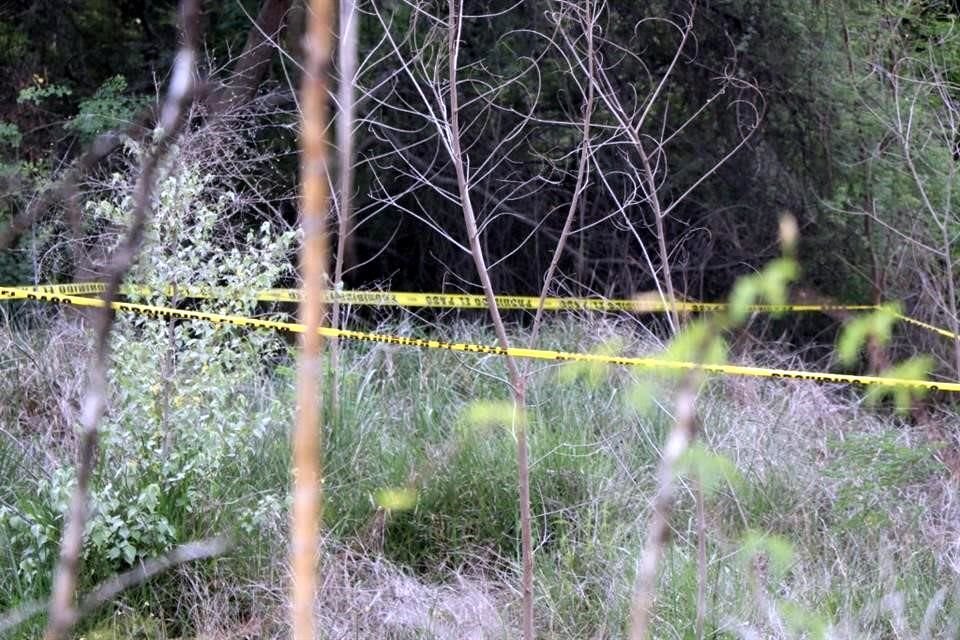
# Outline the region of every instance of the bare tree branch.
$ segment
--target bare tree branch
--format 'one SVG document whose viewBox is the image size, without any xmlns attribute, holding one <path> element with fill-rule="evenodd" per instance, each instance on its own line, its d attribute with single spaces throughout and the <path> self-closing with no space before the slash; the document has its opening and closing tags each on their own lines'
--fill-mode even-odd
<svg viewBox="0 0 960 640">
<path fill-rule="evenodd" d="M 661 455 L 656 493 L 653 500 L 652 514 L 648 523 L 646 539 L 641 555 L 631 609 L 629 636 L 631 640 L 645 640 L 650 636 L 649 628 L 656 590 L 659 565 L 669 543 L 670 531 L 670 521 L 676 489 L 677 464 L 683 454 L 688 450 L 696 435 L 697 425 L 695 406 L 700 375 L 695 373 L 687 377 L 680 389 L 676 404 L 675 424 L 668 436 Z"/>
<path fill-rule="evenodd" d="M 139 565 L 125 572 L 114 576 L 103 582 L 82 598 L 75 610 L 71 612 L 70 626 L 75 626 L 78 621 L 113 600 L 123 592 L 133 587 L 144 583 L 153 577 L 178 565 L 220 555 L 228 549 L 229 545 L 225 538 L 213 538 L 180 545 L 170 552 L 160 556 L 141 561 Z M 0 618 L 0 634 L 6 633 L 42 612 L 47 605 L 45 600 L 35 600 L 19 607 Z"/>
<path fill-rule="evenodd" d="M 450 154 L 456 174 L 462 209 L 472 256 L 487 300 L 487 305 L 500 345 L 503 349 L 509 349 L 509 342 L 486 265 L 472 202 L 460 139 L 458 83 L 458 57 L 463 15 L 456 0 L 449 0 L 448 46 L 449 64 L 448 70 L 449 84 L 449 131 L 448 138 Z M 522 637 L 526 640 L 534 639 L 532 522 L 530 502 L 529 458 L 526 431 L 525 410 L 525 381 L 514 358 L 507 355 L 507 367 L 511 382 L 514 402 L 514 431 L 517 443 L 518 480 L 520 504 L 522 570 Z"/>
<path fill-rule="evenodd" d="M 572 227 L 575 214 L 580 204 L 580 199 L 587 187 L 587 176 L 591 152 L 591 119 L 594 106 L 594 95 L 595 81 L 588 79 L 586 85 L 586 95 L 584 104 L 580 150 L 576 181 L 565 221 L 556 245 L 551 261 L 545 274 L 531 331 L 530 345 L 535 346 L 542 321 L 545 301 L 561 256 L 563 252 Z M 594 72 L 594 33 L 597 14 L 594 0 L 584 0 L 580 12 L 579 21 L 586 35 L 587 47 L 586 55 L 588 76 Z"/>
<path fill-rule="evenodd" d="M 264 0 L 256 19 L 249 30 L 244 48 L 236 60 L 228 81 L 222 85 L 208 97 L 207 104 L 212 113 L 220 114 L 251 99 L 261 85 L 270 65 L 276 45 L 276 40 L 284 26 L 286 16 L 291 4 L 290 0 Z"/>
</svg>

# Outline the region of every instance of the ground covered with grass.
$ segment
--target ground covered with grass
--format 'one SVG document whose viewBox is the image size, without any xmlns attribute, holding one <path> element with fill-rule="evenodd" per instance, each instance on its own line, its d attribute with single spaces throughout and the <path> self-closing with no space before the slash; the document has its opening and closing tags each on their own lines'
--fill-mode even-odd
<svg viewBox="0 0 960 640">
<path fill-rule="evenodd" d="M 655 638 L 953 638 L 957 634 L 960 515 L 957 492 L 930 433 L 886 408 L 868 407 L 852 390 L 771 379 L 712 378 L 697 397 L 700 444 L 685 460 L 683 483 L 656 602 Z M 84 589 L 179 544 L 226 533 L 233 543 L 226 555 L 178 567 L 127 592 L 86 619 L 78 633 L 86 638 L 286 638 L 287 548 L 294 351 L 274 334 L 125 318 L 116 333 L 112 398 L 103 432 L 82 576 Z M 328 638 L 516 638 L 519 613 L 519 533 L 515 448 L 503 362 L 496 357 L 344 342 L 335 396 L 326 398 L 324 542 L 319 550 L 322 586 L 316 609 Z M 674 380 L 638 370 L 524 363 L 528 379 L 528 413 L 535 540 L 537 629 L 542 638 L 617 638 L 625 635 L 631 593 L 665 435 L 673 423 Z M 0 612 L 46 597 L 70 484 L 75 428 L 89 344 L 73 311 L 20 309 L 3 324 L 0 396 Z M 554 319 L 540 345 L 574 351 L 603 349 L 641 355 L 663 348 L 634 322 L 594 319 L 584 322 Z M 441 337 L 493 344 L 492 334 L 476 322 L 446 322 Z M 36 637 L 42 628 L 42 614 L 9 632 L 13 638 Z M 784 362 L 791 354 L 752 350 L 751 362 Z M 407 335 L 428 334 L 394 318 L 382 330 Z M 937 423 L 954 429 L 958 415 L 946 407 L 936 414 Z"/>
</svg>

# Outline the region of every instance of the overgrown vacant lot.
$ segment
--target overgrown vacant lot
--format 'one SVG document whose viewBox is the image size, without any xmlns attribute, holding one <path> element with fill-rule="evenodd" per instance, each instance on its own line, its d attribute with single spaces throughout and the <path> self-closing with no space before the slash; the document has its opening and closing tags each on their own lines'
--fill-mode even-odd
<svg viewBox="0 0 960 640">
<path fill-rule="evenodd" d="M 0 3 L 0 458 L 0 638 L 60 640 L 162 639 L 824 640 L 960 638 L 960 93 L 959 4 L 935 0 L 183 0 L 68 2 Z"/>
<path fill-rule="evenodd" d="M 702 443 L 686 461 L 653 620 L 656 637 L 695 637 L 699 572 L 705 572 L 701 605 L 707 637 L 815 637 L 825 629 L 838 638 L 953 638 L 958 618 L 955 581 L 960 517 L 956 493 L 924 429 L 882 407 L 869 409 L 847 389 L 765 379 L 714 378 L 697 395 Z M 177 324 L 194 349 L 177 351 L 172 376 L 159 365 L 168 355 L 163 321 L 124 320 L 118 331 L 113 393 L 102 435 L 82 581 L 85 588 L 177 544 L 226 532 L 236 544 L 221 558 L 184 566 L 131 590 L 83 622 L 86 638 L 287 637 L 289 446 L 293 386 L 291 350 L 273 334 Z M 324 530 L 317 613 L 328 637 L 453 638 L 513 638 L 517 636 L 518 529 L 514 437 L 504 421 L 504 362 L 496 357 L 345 343 L 337 408 L 327 402 Z M 530 384 L 528 413 L 535 536 L 536 617 L 542 638 L 619 637 L 624 631 L 662 445 L 673 422 L 675 380 L 632 369 L 537 365 Z M 0 536 L 9 541 L 0 560 L 0 609 L 47 595 L 67 496 L 73 445 L 70 422 L 82 395 L 87 342 L 73 312 L 21 307 L 4 328 L 3 429 L 0 450 Z M 660 349 L 630 321 L 553 319 L 542 342 L 554 348 L 645 353 Z M 443 337 L 490 343 L 493 337 L 474 323 L 454 322 Z M 783 365 L 788 353 L 750 355 L 751 362 Z M 42 627 L 38 617 L 13 637 L 34 637 Z M 393 324 L 384 331 L 418 335 L 410 326 Z"/>
</svg>

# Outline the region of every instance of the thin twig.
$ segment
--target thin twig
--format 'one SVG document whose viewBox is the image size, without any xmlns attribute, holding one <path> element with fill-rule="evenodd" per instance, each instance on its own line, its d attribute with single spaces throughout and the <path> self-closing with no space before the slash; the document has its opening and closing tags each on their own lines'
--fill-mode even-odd
<svg viewBox="0 0 960 640">
<path fill-rule="evenodd" d="M 566 218 L 548 268 L 545 274 L 531 331 L 530 346 L 535 346 L 541 326 L 546 298 L 561 256 L 564 250 L 581 197 L 586 190 L 591 150 L 590 138 L 592 113 L 594 108 L 594 81 L 588 81 L 586 99 L 583 109 L 582 135 L 576 182 Z M 587 73 L 591 76 L 594 72 L 594 22 L 596 17 L 594 0 L 585 0 L 583 8 L 584 16 L 580 19 L 586 35 L 587 45 Z"/>
</svg>

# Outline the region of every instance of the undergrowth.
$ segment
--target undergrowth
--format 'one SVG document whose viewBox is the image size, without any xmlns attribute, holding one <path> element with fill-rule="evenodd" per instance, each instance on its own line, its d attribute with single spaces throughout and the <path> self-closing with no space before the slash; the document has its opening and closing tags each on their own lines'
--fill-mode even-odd
<svg viewBox="0 0 960 640">
<path fill-rule="evenodd" d="M 706 637 L 945 637 L 956 623 L 957 494 L 925 433 L 906 419 L 867 408 L 850 392 L 798 382 L 726 378 L 708 382 L 699 399 L 704 450 L 731 466 L 705 498 L 706 527 L 697 526 L 693 480 L 684 481 L 657 603 L 657 637 L 695 637 L 698 535 L 707 537 Z M 493 357 L 346 342 L 337 402 L 326 401 L 325 542 L 321 550 L 324 590 L 318 608 L 326 629 L 352 637 L 515 637 L 519 542 L 512 431 L 497 420 L 476 418 L 504 398 L 503 363 Z M 84 556 L 85 589 L 144 558 L 190 540 L 226 532 L 235 543 L 227 556 L 178 569 L 127 593 L 84 622 L 84 637 L 284 637 L 287 575 L 284 565 L 290 483 L 288 433 L 292 409 L 292 348 L 257 336 L 224 334 L 196 365 L 180 351 L 168 409 L 143 400 L 161 394 L 166 328 L 124 323 L 117 352 L 138 351 L 118 366 Z M 645 372 L 615 368 L 573 380 L 558 366 L 540 366 L 531 377 L 528 431 L 531 443 L 538 624 L 542 637 L 622 637 L 660 446 L 672 421 L 669 381 L 658 382 L 653 407 L 638 409 L 628 393 Z M 25 306 L 2 334 L 9 372 L 0 382 L 3 396 L 0 471 L 9 481 L 0 486 L 0 611 L 47 595 L 72 460 L 72 431 L 83 382 L 84 338 L 71 318 L 30 320 Z M 556 322 L 543 343 L 571 350 L 599 348 L 616 334 L 630 353 L 654 350 L 623 324 Z M 489 343 L 493 338 L 475 325 L 460 323 L 447 336 Z M 258 366 L 252 356 L 268 344 L 274 366 Z M 36 617 L 13 637 L 33 637 L 41 627 Z"/>
</svg>

